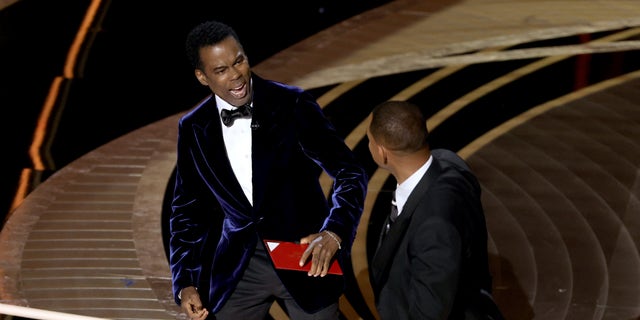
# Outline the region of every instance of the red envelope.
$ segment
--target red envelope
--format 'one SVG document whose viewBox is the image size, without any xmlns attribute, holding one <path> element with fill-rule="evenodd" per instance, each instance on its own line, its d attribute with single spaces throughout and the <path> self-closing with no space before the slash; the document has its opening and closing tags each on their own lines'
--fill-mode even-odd
<svg viewBox="0 0 640 320">
<path fill-rule="evenodd" d="M 277 269 L 282 269 L 304 271 L 309 272 L 311 265 L 310 259 L 308 259 L 307 263 L 301 267 L 298 264 L 302 255 L 308 246 L 308 244 L 300 244 L 292 242 L 273 240 L 264 240 L 265 247 L 269 253 L 274 264 Z M 330 265 L 328 272 L 330 274 L 343 275 L 343 271 L 335 258 Z"/>
</svg>

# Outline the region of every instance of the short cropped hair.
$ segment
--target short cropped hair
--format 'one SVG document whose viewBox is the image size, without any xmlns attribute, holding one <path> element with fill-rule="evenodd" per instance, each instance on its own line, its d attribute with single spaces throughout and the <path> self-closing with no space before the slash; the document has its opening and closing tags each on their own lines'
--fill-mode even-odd
<svg viewBox="0 0 640 320">
<path fill-rule="evenodd" d="M 187 35 L 185 46 L 186 55 L 193 68 L 202 70 L 203 66 L 200 57 L 199 50 L 204 47 L 211 46 L 221 42 L 230 36 L 234 38 L 242 49 L 242 46 L 238 36 L 234 29 L 224 23 L 216 21 L 206 21 L 193 28 Z"/>
<path fill-rule="evenodd" d="M 377 105 L 373 110 L 369 130 L 376 142 L 393 151 L 399 151 L 411 153 L 428 146 L 428 139 L 429 133 L 426 124 L 426 118 L 418 106 L 410 102 L 390 100 Z"/>
</svg>

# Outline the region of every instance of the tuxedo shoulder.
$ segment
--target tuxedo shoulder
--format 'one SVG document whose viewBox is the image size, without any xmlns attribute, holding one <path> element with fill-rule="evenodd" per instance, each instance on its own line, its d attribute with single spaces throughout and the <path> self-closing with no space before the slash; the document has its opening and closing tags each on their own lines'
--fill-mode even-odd
<svg viewBox="0 0 640 320">
<path fill-rule="evenodd" d="M 266 80 L 265 82 L 266 86 L 268 86 L 270 90 L 275 90 L 275 91 L 284 95 L 289 94 L 299 95 L 300 94 L 305 91 L 302 88 L 294 85 L 287 84 L 273 80 Z"/>
<path fill-rule="evenodd" d="M 189 122 L 193 122 L 199 119 L 210 119 L 210 114 L 217 113 L 217 107 L 213 95 L 209 95 L 202 100 L 191 109 L 187 111 L 184 115 L 181 116 L 180 121 L 182 123 Z"/>
<path fill-rule="evenodd" d="M 456 153 L 450 150 L 446 149 L 435 149 L 431 151 L 433 157 L 442 163 L 443 167 L 450 166 L 454 166 L 465 171 L 470 171 L 469 167 L 463 158 L 462 158 Z"/>
</svg>

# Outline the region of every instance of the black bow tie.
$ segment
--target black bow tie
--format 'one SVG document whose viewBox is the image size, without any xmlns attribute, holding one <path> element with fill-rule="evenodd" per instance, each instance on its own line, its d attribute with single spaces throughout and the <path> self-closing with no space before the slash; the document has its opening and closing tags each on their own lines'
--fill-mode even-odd
<svg viewBox="0 0 640 320">
<path fill-rule="evenodd" d="M 234 124 L 235 119 L 239 118 L 252 117 L 252 109 L 250 105 L 243 105 L 243 106 L 236 108 L 232 110 L 223 109 L 221 112 L 221 117 L 224 125 L 229 127 Z"/>
</svg>

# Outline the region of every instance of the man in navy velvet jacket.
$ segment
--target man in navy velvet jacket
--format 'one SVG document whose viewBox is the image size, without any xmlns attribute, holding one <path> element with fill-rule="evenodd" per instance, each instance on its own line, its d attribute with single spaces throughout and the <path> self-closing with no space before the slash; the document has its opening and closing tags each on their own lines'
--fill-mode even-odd
<svg viewBox="0 0 640 320">
<path fill-rule="evenodd" d="M 176 180 L 170 224 L 170 260 L 175 298 L 190 319 L 204 319 L 215 314 L 216 319 L 264 319 L 274 299 L 281 302 L 291 319 L 338 319 L 338 300 L 344 289 L 344 276 L 327 274 L 330 261 L 348 259 L 362 211 L 366 192 L 367 176 L 355 156 L 332 126 L 313 97 L 302 89 L 263 79 L 251 72 L 248 59 L 235 32 L 223 23 L 204 22 L 192 30 L 187 38 L 187 54 L 195 68 L 195 76 L 201 84 L 209 87 L 212 93 L 179 121 Z M 262 239 L 297 241 L 310 244 L 300 259 L 301 264 L 310 259 L 311 270 L 306 272 L 275 269 L 263 245 Z M 319 184 L 319 176 L 323 169 L 334 181 L 329 201 Z M 250 110 L 234 120 L 225 120 L 221 115 L 245 107 Z"/>
</svg>

